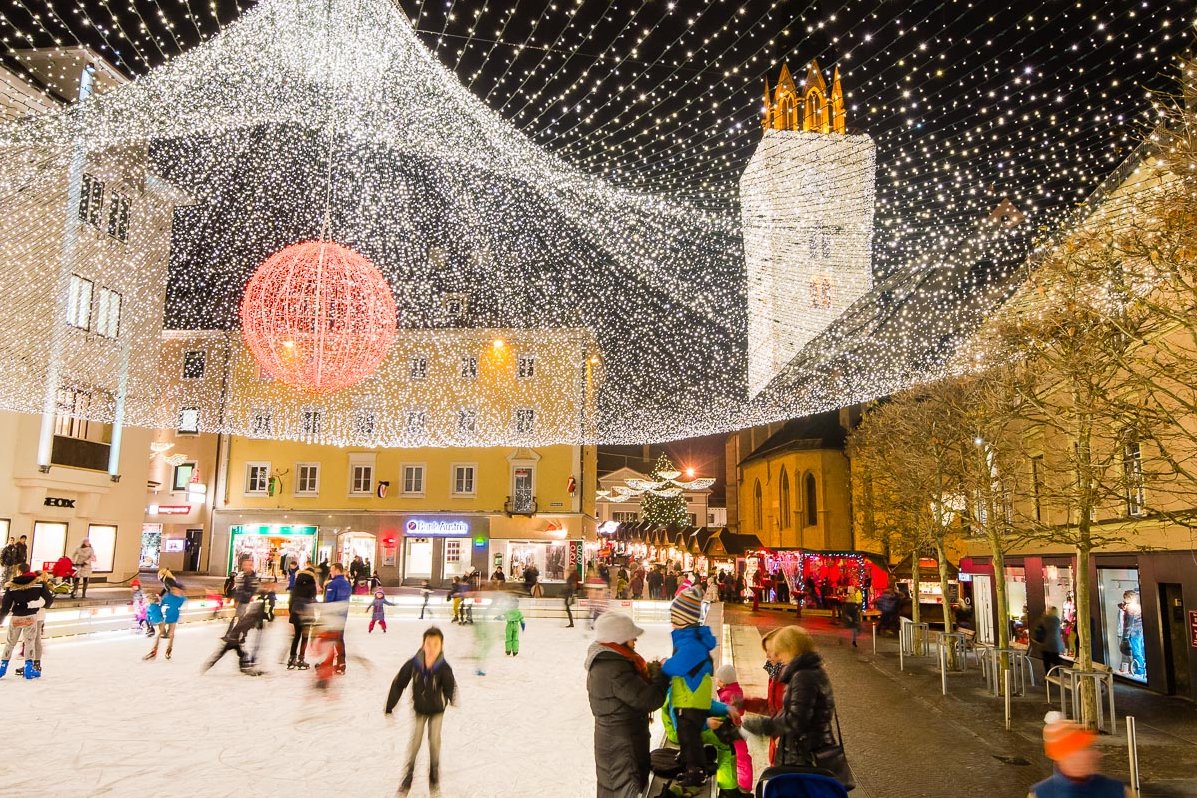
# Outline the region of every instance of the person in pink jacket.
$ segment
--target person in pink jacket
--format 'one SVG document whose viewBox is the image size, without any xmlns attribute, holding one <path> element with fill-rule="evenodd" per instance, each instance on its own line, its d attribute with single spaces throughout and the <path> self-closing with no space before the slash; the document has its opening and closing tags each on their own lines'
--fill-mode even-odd
<svg viewBox="0 0 1197 798">
<path fill-rule="evenodd" d="M 714 681 L 719 701 L 731 706 L 742 712 L 745 701 L 744 693 L 738 682 L 738 678 L 734 665 L 726 664 L 717 669 L 714 675 Z M 740 790 L 749 794 L 753 794 L 753 766 L 746 739 L 737 735 L 730 743 L 735 758 L 737 781 Z M 738 719 L 735 724 L 739 726 Z"/>
</svg>

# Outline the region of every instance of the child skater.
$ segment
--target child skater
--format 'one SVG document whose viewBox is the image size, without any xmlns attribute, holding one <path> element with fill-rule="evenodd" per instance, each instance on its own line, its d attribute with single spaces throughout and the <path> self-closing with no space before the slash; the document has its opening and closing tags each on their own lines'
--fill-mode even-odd
<svg viewBox="0 0 1197 798">
<path fill-rule="evenodd" d="M 741 792 L 751 795 L 753 791 L 753 765 L 746 741 L 739 732 L 739 723 L 733 723 L 720 728 L 716 734 L 731 746 L 735 760 L 737 783 Z M 715 672 L 714 681 L 719 701 L 743 713 L 744 693 L 738 682 L 738 677 L 735 666 L 728 664 L 722 666 Z M 721 735 L 725 728 L 729 734 Z"/>
<path fill-rule="evenodd" d="M 505 654 L 511 656 L 518 656 L 520 644 L 520 633 L 526 629 L 525 619 L 517 604 L 513 602 L 510 607 L 506 609 L 502 616 L 506 623 L 505 628 Z"/>
<path fill-rule="evenodd" d="M 372 616 L 368 628 L 368 633 L 372 633 L 376 623 L 380 625 L 383 633 L 387 633 L 387 626 L 385 618 L 385 605 L 396 606 L 396 602 L 391 602 L 386 596 L 385 592 L 381 588 L 377 588 L 374 593 L 374 598 L 370 606 Z"/>
<path fill-rule="evenodd" d="M 151 651 L 142 658 L 146 660 L 152 660 L 157 658 L 159 639 L 166 634 L 164 612 L 160 597 L 153 592 L 147 595 L 146 614 L 146 620 L 152 632 L 157 631 Z"/>
<path fill-rule="evenodd" d="M 146 612 L 146 595 L 143 590 L 139 579 L 135 577 L 130 584 L 132 591 L 132 603 L 136 625 L 139 631 L 144 630 L 146 637 L 154 637 L 155 633 L 154 627 L 147 621 Z"/>
<path fill-rule="evenodd" d="M 433 796 L 439 795 L 439 763 L 441 729 L 444 712 L 449 704 L 456 704 L 456 684 L 453 672 L 443 655 L 443 633 L 433 625 L 424 632 L 422 648 L 401 667 L 391 685 L 385 707 L 385 715 L 390 716 L 408 685 L 412 687 L 412 696 L 415 713 L 404 777 L 399 789 L 399 796 L 406 796 L 412 787 L 416 759 L 423 741 L 424 731 L 427 726 L 429 743 L 429 787 Z"/>
</svg>

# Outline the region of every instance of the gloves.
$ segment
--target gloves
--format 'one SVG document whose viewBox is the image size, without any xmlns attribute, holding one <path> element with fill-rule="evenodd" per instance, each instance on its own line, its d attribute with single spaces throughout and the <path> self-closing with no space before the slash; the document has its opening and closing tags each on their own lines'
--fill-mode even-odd
<svg viewBox="0 0 1197 798">
<path fill-rule="evenodd" d="M 521 621 L 520 625 L 521 631 L 525 631 L 526 629 L 526 623 Z"/>
<path fill-rule="evenodd" d="M 744 732 L 757 735 L 763 735 L 765 732 L 764 725 L 764 719 L 759 717 L 747 717 L 742 722 L 741 727 Z"/>
</svg>

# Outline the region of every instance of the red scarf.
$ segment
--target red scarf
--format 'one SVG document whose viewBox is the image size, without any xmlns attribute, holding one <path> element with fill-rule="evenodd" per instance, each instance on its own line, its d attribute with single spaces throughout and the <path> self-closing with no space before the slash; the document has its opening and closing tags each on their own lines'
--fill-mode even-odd
<svg viewBox="0 0 1197 798">
<path fill-rule="evenodd" d="M 637 653 L 634 650 L 623 644 L 613 643 L 602 643 L 602 645 L 626 658 L 632 662 L 640 676 L 646 681 L 650 681 L 646 661 Z"/>
</svg>

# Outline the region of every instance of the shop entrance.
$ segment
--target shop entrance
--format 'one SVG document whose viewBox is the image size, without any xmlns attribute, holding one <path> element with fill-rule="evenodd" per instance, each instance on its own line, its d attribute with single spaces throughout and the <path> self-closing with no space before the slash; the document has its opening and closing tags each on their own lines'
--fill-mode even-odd
<svg viewBox="0 0 1197 798">
<path fill-rule="evenodd" d="M 372 534 L 360 532 L 346 532 L 337 537 L 337 553 L 338 561 L 342 563 L 347 572 L 355 557 L 361 557 L 370 569 L 368 573 L 372 573 L 377 566 L 376 559 L 376 537 Z"/>
<path fill-rule="evenodd" d="M 1167 693 L 1188 697 L 1193 696 L 1189 666 L 1189 642 L 1181 585 L 1174 583 L 1159 583 L 1160 601 L 1160 613 L 1164 645 L 1167 687 Z"/>
<path fill-rule="evenodd" d="M 186 533 L 184 571 L 191 572 L 198 572 L 200 569 L 200 560 L 202 545 L 203 529 L 187 529 Z"/>
<path fill-rule="evenodd" d="M 996 638 L 994 622 L 993 589 L 992 578 L 986 574 L 974 574 L 972 578 L 973 588 L 974 615 L 977 637 L 980 642 L 996 646 Z"/>
<path fill-rule="evenodd" d="M 287 562 L 296 561 L 301 569 L 310 563 L 317 544 L 318 527 L 314 526 L 264 525 L 234 525 L 230 527 L 230 549 L 227 567 L 231 573 L 240 555 L 247 554 L 252 557 L 255 570 L 261 575 L 269 572 L 268 563 L 274 562 L 276 569 L 282 554 L 287 554 Z"/>
</svg>

